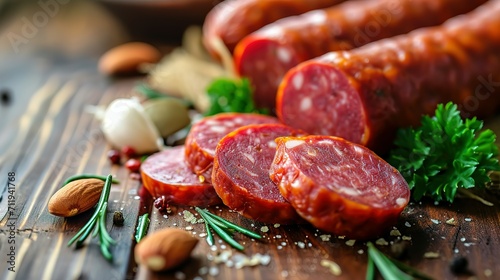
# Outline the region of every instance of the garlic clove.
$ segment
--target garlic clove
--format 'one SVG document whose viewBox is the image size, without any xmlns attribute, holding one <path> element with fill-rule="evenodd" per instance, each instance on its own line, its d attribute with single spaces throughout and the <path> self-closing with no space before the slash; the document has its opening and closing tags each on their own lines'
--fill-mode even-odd
<svg viewBox="0 0 500 280">
<path fill-rule="evenodd" d="M 152 121 L 162 137 L 167 137 L 190 124 L 190 120 L 189 112 L 185 103 L 176 98 L 167 97 L 165 98 L 158 98 L 145 101 L 142 105 L 146 114 Z"/>
<path fill-rule="evenodd" d="M 137 100 L 133 99 L 115 99 L 107 108 L 103 116 L 101 126 L 103 132 L 108 142 L 115 147 L 119 149 L 125 146 L 131 146 L 138 154 L 142 154 L 155 152 L 163 148 L 163 140 L 160 136 L 158 131 L 155 126 L 145 113 L 143 108 Z"/>
</svg>

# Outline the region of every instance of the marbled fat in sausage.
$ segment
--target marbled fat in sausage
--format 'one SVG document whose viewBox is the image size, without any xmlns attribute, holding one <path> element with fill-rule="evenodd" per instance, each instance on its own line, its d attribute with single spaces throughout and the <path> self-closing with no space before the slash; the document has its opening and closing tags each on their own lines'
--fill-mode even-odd
<svg viewBox="0 0 500 280">
<path fill-rule="evenodd" d="M 242 76 L 248 77 L 254 87 L 254 98 L 258 106 L 275 109 L 277 89 L 283 77 L 289 69 L 304 61 L 308 60 L 332 51 L 352 49 L 385 38 L 406 33 L 417 28 L 441 24 L 448 19 L 456 15 L 468 12 L 487 1 L 485 0 L 363 0 L 361 1 L 350 1 L 325 9 L 316 10 L 300 15 L 283 19 L 269 25 L 246 37 L 237 45 L 234 55 L 235 66 L 238 73 Z"/>
<path fill-rule="evenodd" d="M 211 10 L 206 17 L 203 26 L 203 41 L 208 51 L 215 57 L 219 57 L 218 50 L 215 45 L 217 40 L 220 40 L 228 49 L 232 53 L 235 46 L 242 38 L 264 26 L 277 20 L 288 16 L 297 15 L 311 10 L 329 7 L 344 1 L 345 0 L 227 0 L 220 3 Z"/>
<path fill-rule="evenodd" d="M 408 185 L 405 180 L 396 169 L 365 147 L 347 141 L 341 138 L 330 136 L 306 136 L 302 137 L 281 137 L 276 139 L 277 145 L 276 155 L 270 168 L 270 177 L 278 186 L 281 193 L 292 205 L 303 218 L 318 228 L 339 235 L 343 235 L 353 239 L 367 239 L 376 237 L 395 224 L 400 214 L 409 201 L 410 193 Z"/>
<path fill-rule="evenodd" d="M 185 141 L 185 156 L 187 164 L 193 172 L 200 176 L 201 180 L 207 180 L 209 183 L 211 178 L 213 161 L 216 147 L 220 139 L 221 139 L 230 132 L 240 127 L 251 124 L 279 123 L 278 118 L 256 114 L 234 113 L 222 113 L 214 116 L 206 117 L 193 125 Z"/>
<path fill-rule="evenodd" d="M 335 135 L 369 147 L 378 152 L 387 151 L 393 141 L 397 128 L 418 125 L 423 114 L 432 115 L 437 104 L 452 101 L 457 104 L 466 117 L 477 116 L 481 118 L 491 116 L 500 105 L 500 1 L 494 0 L 486 3 L 470 13 L 456 17 L 437 27 L 424 28 L 399 36 L 378 41 L 353 50 L 332 52 L 320 57 L 300 64 L 288 72 L 280 86 L 277 98 L 277 115 L 283 123 L 302 129 L 311 134 Z"/>
<path fill-rule="evenodd" d="M 191 172 L 184 160 L 184 146 L 177 146 L 149 156 L 141 165 L 141 174 L 144 187 L 151 193 L 154 198 L 158 198 L 162 197 L 166 202 L 173 204 L 206 207 L 204 206 L 215 205 L 222 203 L 220 199 L 213 188 L 212 185 L 206 182 L 200 182 L 198 176 Z"/>
<path fill-rule="evenodd" d="M 225 136 L 219 143 L 216 150 L 212 178 L 213 185 L 217 193 L 221 198 L 224 204 L 248 218 L 263 222 L 285 224 L 296 223 L 301 220 L 295 210 L 283 197 L 276 186 L 269 177 L 269 168 L 274 157 L 276 148 L 275 138 L 282 136 L 294 136 L 302 133 L 297 130 L 281 124 L 262 124 L 245 126 Z"/>
</svg>

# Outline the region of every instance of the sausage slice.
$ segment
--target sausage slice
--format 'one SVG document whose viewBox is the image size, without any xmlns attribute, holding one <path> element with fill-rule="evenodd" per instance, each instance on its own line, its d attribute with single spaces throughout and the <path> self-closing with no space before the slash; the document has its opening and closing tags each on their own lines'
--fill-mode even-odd
<svg viewBox="0 0 500 280">
<path fill-rule="evenodd" d="M 293 208 L 283 197 L 276 186 L 269 177 L 269 168 L 274 157 L 276 147 L 275 138 L 282 136 L 300 135 L 300 131 L 281 124 L 264 124 L 262 125 L 251 125 L 243 127 L 230 133 L 221 140 L 216 148 L 212 180 L 215 189 L 225 205 L 246 217 L 262 222 L 286 224 L 295 223 L 301 219 Z"/>
<path fill-rule="evenodd" d="M 366 148 L 337 137 L 329 136 L 307 136 L 303 137 L 281 137 L 276 139 L 277 149 L 275 157 L 270 168 L 270 177 L 278 186 L 281 193 L 292 205 L 303 218 L 318 228 L 339 235 L 343 235 L 355 239 L 366 239 L 376 237 L 395 224 L 400 214 L 409 201 L 410 195 L 410 190 L 407 183 L 397 170 L 374 153 Z"/>
<path fill-rule="evenodd" d="M 163 197 L 165 201 L 173 204 L 205 207 L 206 206 L 220 204 L 221 200 L 217 195 L 211 184 L 204 182 L 200 182 L 198 176 L 192 173 L 184 160 L 184 146 L 177 146 L 170 149 L 149 156 L 141 165 L 141 175 L 144 186 L 152 195 L 155 198 Z"/>
<path fill-rule="evenodd" d="M 275 123 L 279 122 L 277 118 L 256 114 L 232 113 L 222 113 L 214 116 L 204 118 L 192 126 L 185 142 L 185 155 L 187 163 L 191 170 L 199 176 L 203 180 L 210 182 L 212 171 L 213 160 L 216 147 L 218 143 L 224 136 L 238 128 L 247 125 L 252 124 Z"/>
</svg>

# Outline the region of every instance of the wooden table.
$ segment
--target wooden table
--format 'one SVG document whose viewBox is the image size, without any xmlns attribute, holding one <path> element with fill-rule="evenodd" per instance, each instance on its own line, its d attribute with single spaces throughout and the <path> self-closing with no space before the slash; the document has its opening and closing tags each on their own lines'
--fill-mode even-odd
<svg viewBox="0 0 500 280">
<path fill-rule="evenodd" d="M 350 246 L 348 240 L 333 236 L 329 237 L 310 226 L 283 226 L 267 225 L 245 219 L 222 206 L 211 209 L 227 219 L 263 234 L 263 241 L 254 241 L 237 234 L 236 239 L 246 246 L 244 255 L 251 256 L 257 253 L 270 256 L 270 264 L 238 269 L 223 263 L 217 264 L 213 259 L 217 254 L 232 249 L 218 241 L 215 250 L 211 249 L 202 238 L 189 261 L 173 271 L 162 273 L 152 273 L 136 265 L 133 256 L 135 242 L 133 238 L 138 216 L 145 213 L 151 213 L 149 233 L 165 227 L 191 228 L 192 234 L 198 236 L 204 232 L 203 224 L 188 224 L 181 213 L 185 210 L 195 213 L 192 208 L 172 207 L 171 214 L 163 215 L 152 206 L 152 199 L 137 180 L 130 178 L 129 173 L 123 166 L 111 165 L 105 156 L 110 148 L 106 142 L 95 117 L 85 110 L 88 105 L 105 106 L 116 98 L 129 96 L 140 77 L 110 79 L 97 73 L 96 64 L 99 51 L 92 55 L 61 56 L 58 52 L 27 52 L 16 55 L 4 48 L 0 55 L 0 91 L 9 91 L 11 101 L 0 106 L 0 188 L 2 195 L 0 206 L 0 278 L 5 279 L 315 279 L 364 279 L 367 260 L 366 243 L 359 241 Z M 401 216 L 397 228 L 411 243 L 405 262 L 437 279 L 500 279 L 500 232 L 499 197 L 487 191 L 482 194 L 496 205 L 491 207 L 466 199 L 457 199 L 453 206 L 446 203 L 435 205 L 428 201 L 410 204 Z M 113 174 L 122 182 L 111 189 L 108 222 L 115 210 L 123 211 L 126 225 L 119 227 L 108 225 L 110 233 L 119 243 L 111 249 L 115 260 L 110 264 L 101 256 L 97 240 L 93 239 L 80 250 L 65 246 L 67 241 L 89 220 L 90 212 L 66 220 L 47 213 L 47 201 L 67 177 L 80 173 Z M 457 276 L 450 272 L 449 261 L 457 256 L 466 256 L 469 262 L 470 273 Z M 327 267 L 321 265 L 322 260 L 334 261 L 342 268 L 342 275 L 334 276 Z M 15 176 L 13 197 L 8 198 L 8 174 Z M 437 258 L 423 258 L 426 252 L 437 252 Z M 487 123 L 498 131 L 499 119 Z M 389 242 L 403 238 L 387 235 L 384 239 Z M 380 245 L 381 250 L 390 254 L 390 246 Z M 456 226 L 445 223 L 454 217 Z M 261 232 L 262 226 L 268 226 L 269 232 Z"/>
</svg>

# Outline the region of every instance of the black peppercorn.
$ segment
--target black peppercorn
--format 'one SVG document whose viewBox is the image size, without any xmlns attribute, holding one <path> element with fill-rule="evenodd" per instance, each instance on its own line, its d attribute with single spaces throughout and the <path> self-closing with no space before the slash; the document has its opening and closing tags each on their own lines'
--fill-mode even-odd
<svg viewBox="0 0 500 280">
<path fill-rule="evenodd" d="M 124 224 L 124 217 L 122 212 L 120 211 L 115 211 L 113 217 L 113 224 L 117 226 L 123 226 Z"/>
<path fill-rule="evenodd" d="M 9 104 L 11 99 L 11 95 L 9 91 L 7 89 L 3 89 L 1 90 L 0 91 L 0 98 L 1 102 L 3 105 L 7 105 Z"/>
<path fill-rule="evenodd" d="M 461 256 L 457 257 L 455 257 L 450 263 L 450 269 L 453 273 L 458 274 L 462 273 L 467 272 L 468 261 L 465 257 Z"/>
</svg>

